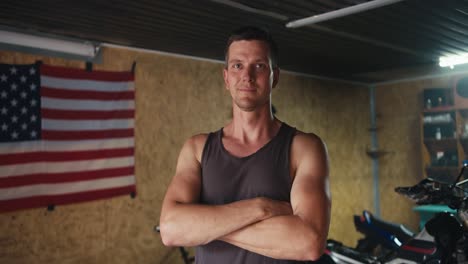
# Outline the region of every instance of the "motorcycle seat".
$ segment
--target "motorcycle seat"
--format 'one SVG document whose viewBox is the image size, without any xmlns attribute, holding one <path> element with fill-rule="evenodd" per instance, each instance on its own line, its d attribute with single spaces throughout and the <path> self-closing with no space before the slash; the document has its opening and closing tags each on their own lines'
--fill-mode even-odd
<svg viewBox="0 0 468 264">
<path fill-rule="evenodd" d="M 362 216 L 355 216 L 355 225 L 358 231 L 362 232 L 366 234 L 369 233 L 365 231 L 377 232 L 376 236 L 377 235 L 383 235 L 387 236 L 391 239 L 397 238 L 401 243 L 405 243 L 414 236 L 414 233 L 402 224 L 396 224 L 391 222 L 385 221 L 375 216 L 367 210 L 364 210 Z"/>
</svg>

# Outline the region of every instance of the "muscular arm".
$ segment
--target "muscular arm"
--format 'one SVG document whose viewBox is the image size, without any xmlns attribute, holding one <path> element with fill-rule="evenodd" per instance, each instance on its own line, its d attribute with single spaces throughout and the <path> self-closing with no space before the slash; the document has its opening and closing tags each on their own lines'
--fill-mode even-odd
<svg viewBox="0 0 468 264">
<path fill-rule="evenodd" d="M 328 189 L 328 164 L 326 150 L 320 139 L 314 135 L 298 134 L 294 139 L 291 151 L 291 164 L 295 176 L 291 192 L 291 204 L 294 215 L 273 217 L 250 225 L 224 236 L 222 240 L 253 252 L 274 258 L 283 259 L 308 260 L 314 260 L 319 258 L 324 250 L 330 219 L 331 198 Z"/>
<path fill-rule="evenodd" d="M 175 174 L 168 188 L 163 202 L 160 220 L 160 226 L 163 243 L 168 246 L 195 246 L 208 243 L 234 231 L 275 215 L 290 213 L 289 203 L 274 201 L 264 198 L 258 198 L 240 201 L 224 205 L 215 206 L 199 204 L 199 200 L 201 187 L 201 168 L 200 163 L 202 150 L 206 139 L 206 135 L 200 135 L 191 138 L 184 145 L 179 156 Z"/>
</svg>

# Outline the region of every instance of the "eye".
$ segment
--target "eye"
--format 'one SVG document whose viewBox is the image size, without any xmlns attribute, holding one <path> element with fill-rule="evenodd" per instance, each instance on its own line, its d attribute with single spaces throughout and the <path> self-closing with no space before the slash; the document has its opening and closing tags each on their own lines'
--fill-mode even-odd
<svg viewBox="0 0 468 264">
<path fill-rule="evenodd" d="M 262 63 L 259 63 L 255 65 L 256 69 L 260 69 L 259 70 L 267 68 L 266 67 L 266 65 Z"/>
<path fill-rule="evenodd" d="M 232 63 L 232 68 L 237 69 L 239 69 L 243 66 L 239 63 L 234 63 L 233 65 Z"/>
</svg>

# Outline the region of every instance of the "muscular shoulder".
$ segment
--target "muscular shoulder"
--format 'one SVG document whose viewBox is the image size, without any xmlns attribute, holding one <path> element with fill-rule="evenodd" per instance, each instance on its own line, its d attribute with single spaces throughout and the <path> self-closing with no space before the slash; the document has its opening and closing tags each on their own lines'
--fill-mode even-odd
<svg viewBox="0 0 468 264">
<path fill-rule="evenodd" d="M 321 164 L 321 166 L 327 166 L 328 162 L 328 157 L 327 150 L 325 144 L 320 137 L 313 133 L 306 133 L 298 130 L 293 138 L 291 149 L 291 165 L 294 172 L 301 164 L 313 165 L 314 164 Z"/>
<path fill-rule="evenodd" d="M 297 151 L 301 151 L 306 150 L 312 148 L 323 148 L 325 147 L 324 143 L 320 137 L 313 133 L 307 133 L 297 130 L 293 138 L 292 144 L 293 148 L 293 150 Z"/>
<path fill-rule="evenodd" d="M 197 134 L 187 139 L 183 147 L 183 150 L 191 152 L 196 158 L 200 163 L 201 159 L 201 158 L 204 146 L 208 137 L 208 134 Z"/>
</svg>

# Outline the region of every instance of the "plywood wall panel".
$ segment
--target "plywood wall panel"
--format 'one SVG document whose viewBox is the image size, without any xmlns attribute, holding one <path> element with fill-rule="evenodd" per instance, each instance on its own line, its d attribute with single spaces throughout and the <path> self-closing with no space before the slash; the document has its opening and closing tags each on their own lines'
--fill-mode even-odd
<svg viewBox="0 0 468 264">
<path fill-rule="evenodd" d="M 222 64 L 113 48 L 103 48 L 103 64 L 94 64 L 94 69 L 118 71 L 131 70 L 132 62 L 136 61 L 135 84 L 136 89 L 135 156 L 138 195 L 135 199 L 125 196 L 110 199 L 57 207 L 55 211 L 48 212 L 43 208 L 0 214 L 0 263 L 176 263 L 181 260 L 177 249 L 164 247 L 153 227 L 158 224 L 163 196 L 174 172 L 178 154 L 185 140 L 193 134 L 217 130 L 226 124 L 231 115 L 230 97 L 224 86 L 222 75 Z M 281 74 L 279 86 L 273 91 L 273 103 L 278 110 L 277 117 L 303 131 L 316 133 L 326 142 L 330 157 L 330 178 L 333 201 L 330 237 L 353 246 L 360 235 L 354 230 L 352 216 L 359 213 L 364 209 L 373 209 L 371 162 L 365 151 L 370 146 L 369 121 L 369 97 L 367 88 L 347 84 L 330 82 L 292 74 Z M 84 68 L 83 62 L 0 51 L 0 63 L 34 63 L 38 58 L 48 64 Z M 386 142 L 383 137 L 391 137 L 390 131 L 383 130 L 381 139 L 383 146 L 391 146 L 393 138 Z M 382 95 L 386 101 L 378 101 L 381 104 L 404 100 L 399 97 Z M 381 177 L 389 177 L 394 172 L 382 167 L 385 172 Z M 388 166 L 400 160 L 392 160 L 390 155 L 382 163 L 388 162 Z M 382 116 L 387 117 L 390 109 L 382 108 Z M 384 216 L 392 214 L 386 210 Z"/>
<path fill-rule="evenodd" d="M 330 175 L 333 199 L 331 237 L 340 241 L 349 246 L 355 246 L 360 234 L 354 229 L 353 215 L 359 214 L 364 210 L 372 210 L 373 203 L 372 188 L 372 176 L 370 172 L 370 160 L 366 153 L 366 148 L 370 145 L 369 120 L 369 105 L 368 89 L 364 87 L 350 87 L 335 85 L 335 89 L 326 89 L 329 95 L 327 103 L 328 120 L 327 129 L 329 136 L 324 137 L 329 148 L 331 173 Z"/>
</svg>

